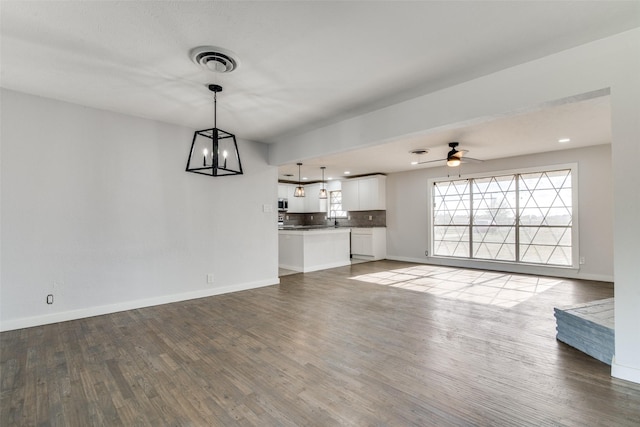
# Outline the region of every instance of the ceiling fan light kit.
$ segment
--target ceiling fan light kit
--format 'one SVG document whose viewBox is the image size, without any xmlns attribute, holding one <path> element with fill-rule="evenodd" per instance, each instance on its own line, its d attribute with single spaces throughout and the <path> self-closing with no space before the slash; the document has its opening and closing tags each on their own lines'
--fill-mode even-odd
<svg viewBox="0 0 640 427">
<path fill-rule="evenodd" d="M 456 167 L 460 165 L 461 163 L 461 157 L 463 153 L 457 150 L 456 147 L 460 144 L 457 142 L 450 142 L 448 146 L 452 149 L 448 152 L 447 157 L 447 166 L 452 167 Z"/>
<path fill-rule="evenodd" d="M 186 171 L 215 177 L 231 175 L 242 175 L 243 171 L 235 134 L 217 128 L 217 94 L 223 90 L 222 86 L 215 84 L 211 84 L 207 87 L 214 95 L 214 127 L 194 132 L 190 151 L 186 167 Z M 204 46 L 192 50 L 191 54 L 193 61 L 212 71 L 219 72 L 230 72 L 237 67 L 237 61 L 230 52 L 224 53 L 218 48 Z"/>
<path fill-rule="evenodd" d="M 412 162 L 412 164 L 422 164 L 446 161 L 446 165 L 449 167 L 456 167 L 460 165 L 463 161 L 463 156 L 468 150 L 457 150 L 456 147 L 460 144 L 457 142 L 449 142 L 448 145 L 450 149 L 445 159 L 432 160 L 419 162 Z M 482 162 L 482 160 L 466 157 L 464 157 L 464 162 Z M 416 152 L 416 150 L 411 151 L 412 154 L 421 154 Z"/>
</svg>

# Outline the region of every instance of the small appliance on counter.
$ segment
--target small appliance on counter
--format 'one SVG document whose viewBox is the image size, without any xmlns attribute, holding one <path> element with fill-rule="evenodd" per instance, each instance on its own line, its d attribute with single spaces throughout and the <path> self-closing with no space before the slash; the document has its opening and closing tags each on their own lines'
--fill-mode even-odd
<svg viewBox="0 0 640 427">
<path fill-rule="evenodd" d="M 282 212 L 286 212 L 288 209 L 288 199 L 286 198 L 279 198 L 278 201 L 278 211 Z"/>
</svg>

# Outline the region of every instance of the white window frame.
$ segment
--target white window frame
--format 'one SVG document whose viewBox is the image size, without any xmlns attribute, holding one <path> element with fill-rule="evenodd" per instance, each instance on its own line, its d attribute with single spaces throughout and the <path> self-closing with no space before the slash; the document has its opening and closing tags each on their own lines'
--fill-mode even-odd
<svg viewBox="0 0 640 427">
<path fill-rule="evenodd" d="M 505 264 L 513 266 L 529 266 L 534 268 L 545 269 L 579 269 L 579 261 L 580 257 L 579 248 L 579 221 L 578 196 L 579 192 L 578 183 L 578 163 L 562 164 L 541 166 L 537 167 L 523 168 L 469 174 L 462 177 L 443 176 L 439 177 L 429 178 L 427 184 L 427 194 L 428 200 L 427 207 L 428 257 L 443 260 L 457 260 L 475 264 L 480 266 L 484 263 L 493 264 Z M 450 181 L 454 181 L 464 179 L 473 179 L 496 177 L 504 175 L 516 174 L 539 173 L 548 172 L 562 169 L 571 171 L 572 199 L 572 214 L 571 237 L 572 254 L 570 266 L 553 265 L 500 260 L 480 259 L 465 257 L 442 256 L 434 255 L 433 222 L 434 207 L 433 204 L 433 190 L 435 182 Z"/>
<path fill-rule="evenodd" d="M 343 219 L 348 217 L 348 213 L 347 212 L 344 208 L 344 206 L 342 202 L 342 191 L 341 189 L 337 189 L 335 190 L 328 190 L 328 201 L 327 205 L 328 213 L 330 219 L 338 218 L 342 218 Z M 343 212 L 343 215 L 337 216 L 332 216 L 332 212 L 333 212 L 331 208 L 332 206 L 331 199 L 332 201 L 331 193 L 335 193 L 333 192 L 340 192 L 341 194 L 341 212 Z"/>
</svg>

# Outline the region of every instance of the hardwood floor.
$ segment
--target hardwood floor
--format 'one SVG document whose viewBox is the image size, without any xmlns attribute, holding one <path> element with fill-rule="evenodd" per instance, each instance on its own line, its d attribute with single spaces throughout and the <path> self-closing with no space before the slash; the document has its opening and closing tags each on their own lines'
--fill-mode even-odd
<svg viewBox="0 0 640 427">
<path fill-rule="evenodd" d="M 317 272 L 283 277 L 280 285 L 0 334 L 1 350 L 1 426 L 37 426 L 44 425 L 87 426 L 91 425 L 308 426 L 469 426 L 474 425 L 545 426 L 640 426 L 640 385 L 611 378 L 609 366 L 555 340 L 554 306 L 612 297 L 612 284 L 565 280 L 510 307 L 459 300 L 403 288 L 356 280 L 352 277 L 413 267 L 405 262 L 378 261 Z"/>
</svg>

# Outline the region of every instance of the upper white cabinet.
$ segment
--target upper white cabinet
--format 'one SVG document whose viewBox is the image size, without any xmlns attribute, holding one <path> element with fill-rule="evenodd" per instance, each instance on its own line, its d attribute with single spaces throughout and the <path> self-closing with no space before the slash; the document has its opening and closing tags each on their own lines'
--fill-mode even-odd
<svg viewBox="0 0 640 427">
<path fill-rule="evenodd" d="M 288 185 L 284 184 L 278 184 L 278 198 L 288 198 Z"/>
<path fill-rule="evenodd" d="M 294 197 L 295 188 L 298 186 L 294 184 L 278 184 L 278 197 L 288 199 L 288 213 L 304 213 L 305 205 L 305 198 Z"/>
<path fill-rule="evenodd" d="M 319 195 L 322 185 L 320 182 L 315 184 L 311 184 L 305 185 L 304 212 L 311 213 L 327 213 L 327 199 L 319 199 Z"/>
<path fill-rule="evenodd" d="M 343 209 L 347 211 L 382 210 L 386 210 L 386 176 L 380 175 L 376 175 L 359 178 L 354 178 L 342 181 L 342 199 Z"/>
<path fill-rule="evenodd" d="M 288 198 L 288 213 L 326 213 L 328 210 L 327 199 L 319 199 L 319 194 L 322 183 L 304 185 L 305 193 L 305 197 L 295 197 L 294 194 L 297 184 L 282 184 L 282 183 L 278 185 L 278 198 Z"/>
</svg>

